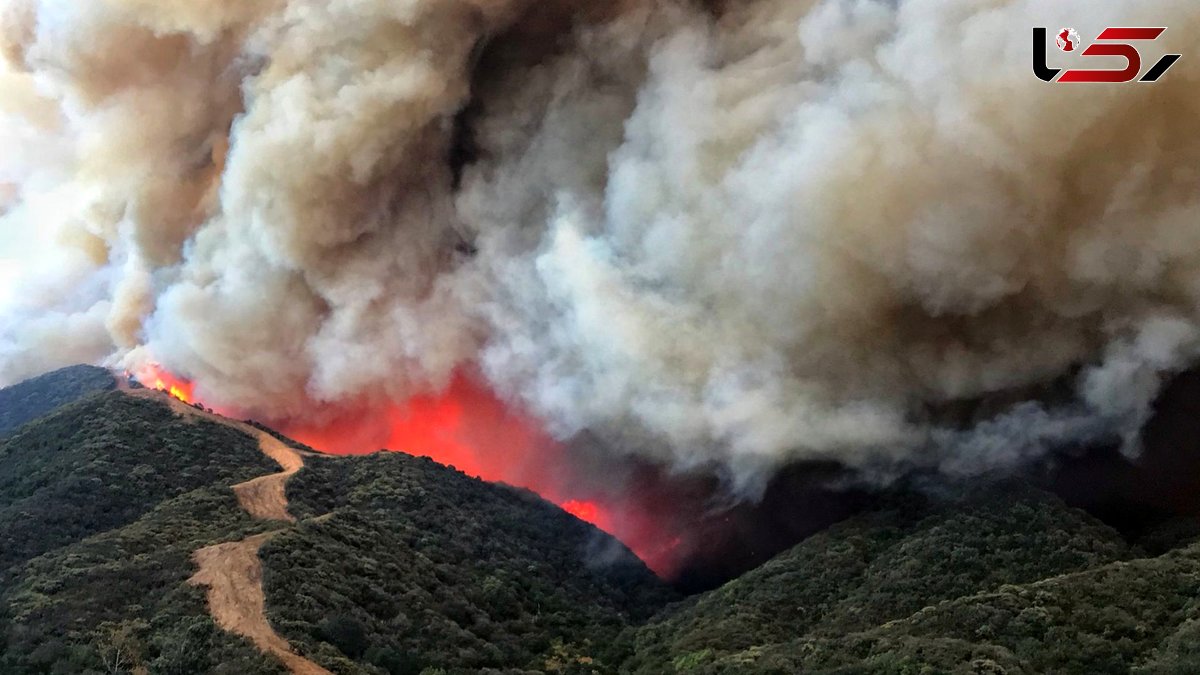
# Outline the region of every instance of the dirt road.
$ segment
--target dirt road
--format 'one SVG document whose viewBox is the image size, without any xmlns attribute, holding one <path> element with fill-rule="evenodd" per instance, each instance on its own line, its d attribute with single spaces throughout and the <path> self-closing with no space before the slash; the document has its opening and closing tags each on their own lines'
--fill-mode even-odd
<svg viewBox="0 0 1200 675">
<path fill-rule="evenodd" d="M 258 519 L 294 522 L 294 518 L 287 512 L 286 485 L 288 479 L 303 467 L 303 459 L 299 453 L 269 434 L 244 423 L 232 423 L 236 428 L 257 435 L 260 449 L 266 455 L 273 459 L 283 467 L 283 472 L 259 477 L 232 487 L 243 509 Z"/>
<path fill-rule="evenodd" d="M 276 657 L 295 675 L 332 675 L 329 671 L 294 653 L 287 641 L 277 634 L 270 625 L 265 613 L 265 598 L 262 586 L 262 568 L 258 553 L 260 548 L 275 533 L 266 533 L 235 542 L 220 544 L 195 551 L 193 558 L 199 569 L 189 582 L 207 587 L 210 612 L 216 622 L 222 629 L 250 639 L 259 649 Z"/>
<path fill-rule="evenodd" d="M 219 544 L 198 550 L 192 556 L 198 570 L 188 583 L 206 588 L 210 614 L 222 629 L 249 639 L 261 650 L 276 657 L 295 675 L 333 675 L 329 671 L 293 652 L 288 642 L 274 631 L 266 617 L 261 562 L 258 554 L 261 546 L 278 532 L 271 532 L 250 537 L 239 541 Z M 302 455 L 270 434 L 248 424 L 209 413 L 157 390 L 123 388 L 129 395 L 167 402 L 174 411 L 188 419 L 202 419 L 232 427 L 257 439 L 261 451 L 281 466 L 282 471 L 232 486 L 241 507 L 255 519 L 295 522 L 287 510 L 286 481 L 304 466 Z"/>
</svg>

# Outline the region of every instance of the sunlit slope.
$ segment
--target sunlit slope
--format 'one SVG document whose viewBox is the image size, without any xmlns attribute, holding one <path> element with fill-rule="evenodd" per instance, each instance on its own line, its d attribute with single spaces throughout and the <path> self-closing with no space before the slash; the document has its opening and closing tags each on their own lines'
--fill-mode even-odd
<svg viewBox="0 0 1200 675">
<path fill-rule="evenodd" d="M 256 439 L 222 424 L 180 416 L 163 400 L 133 397 L 116 390 L 87 396 L 26 424 L 0 444 L 0 672 L 9 674 L 109 672 L 119 651 L 126 668 L 139 664 L 164 673 L 278 673 L 274 661 L 261 657 L 251 644 L 219 631 L 207 616 L 203 592 L 184 583 L 193 572 L 190 559 L 195 548 L 255 531 L 260 526 L 244 513 L 229 485 L 280 469 L 259 451 Z"/>
<path fill-rule="evenodd" d="M 14 570 L 0 593 L 0 670 L 5 675 L 106 672 L 119 649 L 125 652 L 124 672 L 230 675 L 282 675 L 287 672 L 274 658 L 261 654 L 250 642 L 219 629 L 209 614 L 204 590 L 187 582 L 196 570 L 191 558 L 196 550 L 219 542 L 237 540 L 271 526 L 246 515 L 229 489 L 215 484 L 168 499 L 132 523 L 51 551 Z"/>
</svg>

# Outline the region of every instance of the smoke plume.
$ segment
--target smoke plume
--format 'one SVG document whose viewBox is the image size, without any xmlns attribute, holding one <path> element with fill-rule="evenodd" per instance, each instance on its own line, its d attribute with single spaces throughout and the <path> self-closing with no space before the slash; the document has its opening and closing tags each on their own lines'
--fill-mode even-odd
<svg viewBox="0 0 1200 675">
<path fill-rule="evenodd" d="M 536 415 L 559 440 L 587 433 L 613 451 L 681 470 L 715 471 L 751 493 L 787 462 L 824 460 L 872 470 L 920 464 L 962 474 L 1013 466 L 1057 443 L 1112 436 L 1133 438 L 1164 375 L 1188 367 L 1200 350 L 1200 141 L 1192 128 L 1200 110 L 1200 54 L 1189 53 L 1200 26 L 1195 0 L 966 0 L 762 0 L 622 2 L 499 0 L 1 0 L 0 5 L 0 385 L 70 362 L 97 361 L 133 368 L 152 362 L 195 382 L 204 399 L 268 419 L 313 421 L 444 390 L 464 371 L 478 372 L 503 399 Z M 1142 47 L 1147 65 L 1164 52 L 1183 52 L 1181 62 L 1156 84 L 1076 86 L 1045 84 L 1030 72 L 1030 28 L 1072 26 L 1086 39 L 1107 26 L 1169 26 L 1162 40 Z"/>
</svg>

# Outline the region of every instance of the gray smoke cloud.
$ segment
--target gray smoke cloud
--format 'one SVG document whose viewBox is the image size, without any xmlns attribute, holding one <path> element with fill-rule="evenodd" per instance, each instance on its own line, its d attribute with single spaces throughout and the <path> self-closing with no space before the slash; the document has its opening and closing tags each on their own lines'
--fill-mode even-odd
<svg viewBox="0 0 1200 675">
<path fill-rule="evenodd" d="M 1200 26 L 1200 8 L 1192 1 L 874 0 L 578 3 L 495 0 L 54 1 L 3 0 L 0 84 L 0 384 L 81 359 L 136 367 L 153 361 L 196 381 L 205 398 L 277 420 L 396 400 L 445 386 L 457 368 L 477 366 L 500 394 L 527 407 L 563 439 L 588 429 L 615 450 L 685 469 L 716 469 L 751 491 L 778 466 L 799 459 L 833 459 L 852 466 L 934 465 L 959 474 L 1009 467 L 1065 442 L 1123 435 L 1129 449 L 1164 375 L 1190 366 L 1200 348 L 1200 144 L 1192 130 L 1200 108 L 1200 56 L 1187 53 Z M 1170 27 L 1143 55 L 1183 52 L 1180 63 L 1156 84 L 1046 85 L 1030 72 L 1030 28 L 1074 26 L 1085 39 L 1110 25 Z M 467 144 L 472 151 L 462 167 L 449 160 Z M 1068 396 L 1041 395 L 1066 382 Z"/>
</svg>

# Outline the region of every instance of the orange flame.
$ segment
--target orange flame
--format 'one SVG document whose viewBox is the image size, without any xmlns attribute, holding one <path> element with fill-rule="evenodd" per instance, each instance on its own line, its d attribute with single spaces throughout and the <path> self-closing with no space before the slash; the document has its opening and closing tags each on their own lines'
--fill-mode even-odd
<svg viewBox="0 0 1200 675">
<path fill-rule="evenodd" d="M 595 503 L 590 501 L 576 500 L 568 500 L 560 505 L 561 508 L 577 518 L 593 524 L 599 527 L 600 513 L 600 507 Z"/>
<path fill-rule="evenodd" d="M 157 364 L 147 364 L 135 373 L 136 380 L 144 384 L 153 382 L 152 388 L 158 391 L 164 392 L 185 403 L 192 404 L 195 400 L 193 384 L 181 378 L 176 377 Z"/>
</svg>

